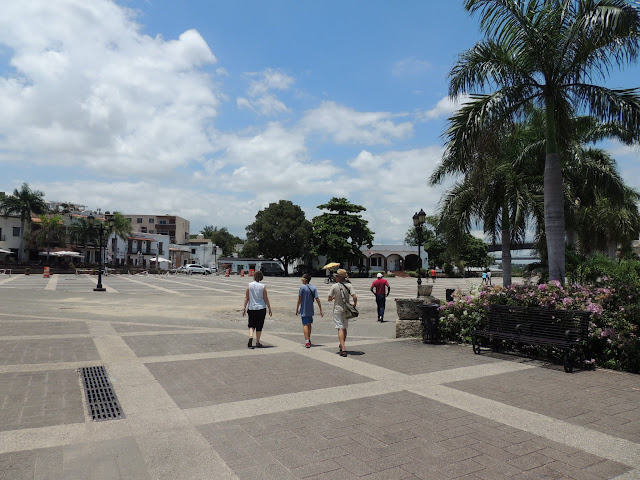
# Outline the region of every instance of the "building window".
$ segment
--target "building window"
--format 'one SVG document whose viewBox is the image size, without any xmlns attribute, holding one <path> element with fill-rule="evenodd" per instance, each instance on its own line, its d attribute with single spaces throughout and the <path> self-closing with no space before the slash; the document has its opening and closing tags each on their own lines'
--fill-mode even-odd
<svg viewBox="0 0 640 480">
<path fill-rule="evenodd" d="M 141 218 L 137 218 L 137 223 L 140 224 L 142 223 L 143 219 Z"/>
<path fill-rule="evenodd" d="M 149 230 L 149 234 L 155 234 L 155 231 L 153 230 Z"/>
<path fill-rule="evenodd" d="M 161 220 L 160 219 L 159 224 L 164 225 L 168 224 L 167 223 L 167 221 L 165 220 Z"/>
<path fill-rule="evenodd" d="M 195 255 L 196 253 L 196 249 L 194 248 L 195 249 L 191 249 L 191 254 Z"/>
<path fill-rule="evenodd" d="M 20 227 L 13 227 L 13 236 L 15 237 L 19 237 L 20 235 Z"/>
<path fill-rule="evenodd" d="M 370 260 L 372 268 L 373 267 L 381 267 L 382 265 L 382 257 L 378 257 L 380 256 L 376 257 L 372 257 Z"/>
<path fill-rule="evenodd" d="M 149 224 L 153 224 L 154 223 L 154 219 L 153 218 L 149 218 L 148 221 Z"/>
<path fill-rule="evenodd" d="M 158 253 L 159 255 L 163 255 L 163 242 L 158 242 Z"/>
<path fill-rule="evenodd" d="M 141 233 L 147 233 L 147 227 L 141 227 Z"/>
</svg>

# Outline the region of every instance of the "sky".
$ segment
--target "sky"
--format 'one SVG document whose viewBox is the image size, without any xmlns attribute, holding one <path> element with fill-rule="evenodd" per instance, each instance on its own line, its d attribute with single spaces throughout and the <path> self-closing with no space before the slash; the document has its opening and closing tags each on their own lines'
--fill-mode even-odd
<svg viewBox="0 0 640 480">
<path fill-rule="evenodd" d="M 323 212 L 316 207 L 340 196 L 367 209 L 362 213 L 379 244 L 403 243 L 414 213 L 422 208 L 431 216 L 450 183 L 428 187 L 428 178 L 441 158 L 446 120 L 457 106 L 448 96 L 448 74 L 458 55 L 481 39 L 477 19 L 466 12 L 461 1 L 409 0 L 352 0 L 348 1 L 252 0 L 219 1 L 201 0 L 33 0 L 4 2 L 0 23 L 0 190 L 9 193 L 25 182 L 45 194 L 45 200 L 78 203 L 92 210 L 119 211 L 128 214 L 176 214 L 191 221 L 191 233 L 198 233 L 206 224 L 225 228 L 242 239 L 258 211 L 284 198 L 301 207 L 309 220 Z M 628 184 L 640 190 L 639 149 L 606 143 Z M 612 74 L 606 85 L 617 88 L 638 86 L 640 67 L 634 66 Z"/>
</svg>

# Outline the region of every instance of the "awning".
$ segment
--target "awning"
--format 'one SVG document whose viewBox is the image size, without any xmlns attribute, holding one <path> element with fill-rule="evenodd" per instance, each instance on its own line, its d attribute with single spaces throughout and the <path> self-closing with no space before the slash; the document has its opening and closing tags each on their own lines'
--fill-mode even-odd
<svg viewBox="0 0 640 480">
<path fill-rule="evenodd" d="M 128 237 L 129 240 L 146 241 L 154 241 L 154 239 L 150 238 L 132 237 Z"/>
<path fill-rule="evenodd" d="M 157 261 L 159 263 L 171 263 L 171 261 L 167 259 L 162 257 L 157 257 L 159 258 L 152 257 L 151 259 L 150 257 L 150 262 L 155 262 Z"/>
<path fill-rule="evenodd" d="M 0 253 L 7 254 L 12 254 L 14 253 L 8 250 L 0 249 Z"/>
</svg>

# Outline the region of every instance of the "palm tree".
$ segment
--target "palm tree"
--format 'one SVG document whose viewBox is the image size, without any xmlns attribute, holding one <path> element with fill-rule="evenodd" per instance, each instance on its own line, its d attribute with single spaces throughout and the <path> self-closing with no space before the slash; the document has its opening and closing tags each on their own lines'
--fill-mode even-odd
<svg viewBox="0 0 640 480">
<path fill-rule="evenodd" d="M 640 139 L 640 101 L 637 88 L 613 89 L 591 83 L 594 77 L 605 78 L 610 69 L 636 60 L 640 49 L 640 7 L 624 0 L 465 0 L 465 8 L 473 13 L 481 12 L 481 28 L 488 37 L 461 54 L 450 72 L 450 96 L 456 97 L 464 93 L 471 93 L 471 100 L 462 107 L 456 115 L 458 128 L 447 131 L 449 142 L 454 142 L 463 152 L 472 152 L 482 132 L 491 126 L 507 123 L 533 105 L 544 108 L 546 118 L 544 188 L 544 219 L 550 278 L 564 282 L 565 272 L 565 223 L 562 172 L 557 139 L 569 119 L 579 112 L 587 111 L 601 122 L 616 124 L 620 130 L 629 132 L 634 140 Z M 490 94 L 474 93 L 474 89 L 494 89 Z"/>
<path fill-rule="evenodd" d="M 130 219 L 124 217 L 121 212 L 115 211 L 113 214 L 113 232 L 124 241 L 126 242 L 128 238 L 133 234 L 133 228 Z"/>
<path fill-rule="evenodd" d="M 47 250 L 47 255 L 46 262 L 49 263 L 50 249 L 52 243 L 64 242 L 65 238 L 65 229 L 63 223 L 63 216 L 55 214 L 57 215 L 48 216 L 44 214 L 40 214 L 38 217 L 39 221 L 38 224 L 39 228 L 32 230 L 31 239 L 38 245 L 46 244 Z"/>
<path fill-rule="evenodd" d="M 97 243 L 97 235 L 94 228 L 89 224 L 87 219 L 83 217 L 75 218 L 71 224 L 69 230 L 70 242 L 78 245 L 82 245 L 86 248 L 88 243 Z"/>
<path fill-rule="evenodd" d="M 44 200 L 44 193 L 36 190 L 31 190 L 27 183 L 24 183 L 19 190 L 15 189 L 12 196 L 6 196 L 0 199 L 0 214 L 6 218 L 11 215 L 20 215 L 20 241 L 18 255 L 18 262 L 24 261 L 24 245 L 25 223 L 31 223 L 31 214 L 42 214 L 47 212 L 47 206 Z"/>
<path fill-rule="evenodd" d="M 453 185 L 440 202 L 439 214 L 450 244 L 457 244 L 459 235 L 468 233 L 473 222 L 481 221 L 485 232 L 494 244 L 500 238 L 502 250 L 503 286 L 511 285 L 511 244 L 524 242 L 528 220 L 535 216 L 535 212 L 539 205 L 538 173 L 534 163 L 530 161 L 522 161 L 522 155 L 535 140 L 535 130 L 531 128 L 532 114 L 523 122 L 484 132 L 471 158 L 467 157 L 463 149 L 459 149 L 455 143 L 448 144 L 441 162 L 430 178 L 430 184 L 434 185 L 441 182 L 445 176 L 463 174 L 464 178 Z M 455 127 L 455 118 L 451 118 L 451 125 Z"/>
</svg>

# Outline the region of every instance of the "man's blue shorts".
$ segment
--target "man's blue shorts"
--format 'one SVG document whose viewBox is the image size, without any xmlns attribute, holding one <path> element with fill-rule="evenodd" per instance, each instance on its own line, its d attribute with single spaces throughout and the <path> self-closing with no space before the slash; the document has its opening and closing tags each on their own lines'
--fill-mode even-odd
<svg viewBox="0 0 640 480">
<path fill-rule="evenodd" d="M 304 325 L 311 324 L 313 323 L 313 317 L 301 317 L 303 326 Z"/>
</svg>

